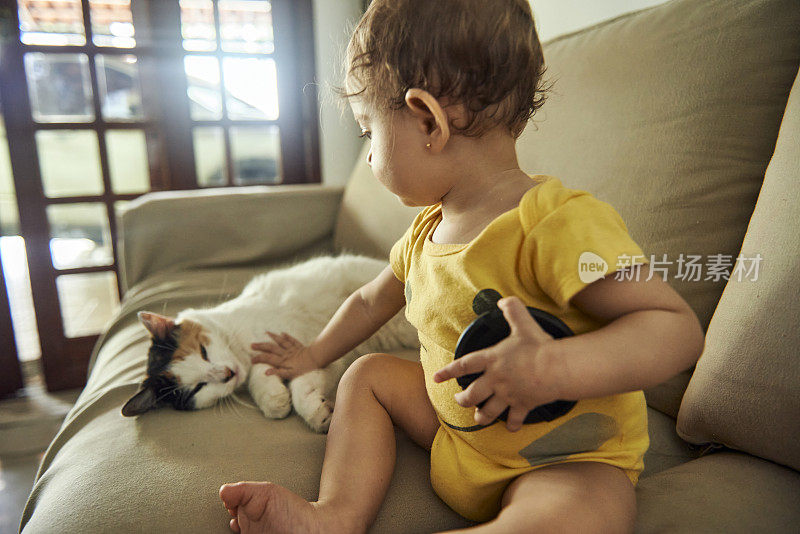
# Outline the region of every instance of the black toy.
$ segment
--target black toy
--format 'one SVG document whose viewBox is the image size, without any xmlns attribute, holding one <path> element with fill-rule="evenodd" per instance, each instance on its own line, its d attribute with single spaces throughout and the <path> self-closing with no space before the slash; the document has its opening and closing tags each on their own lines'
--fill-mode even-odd
<svg viewBox="0 0 800 534">
<path fill-rule="evenodd" d="M 479 292 L 473 302 L 473 309 L 478 316 L 462 333 L 458 340 L 454 355 L 455 360 L 467 354 L 495 345 L 510 334 L 510 328 L 502 312 L 497 306 L 497 301 L 502 298 L 496 290 L 486 289 Z M 523 424 L 529 424 L 553 420 L 566 414 L 574 407 L 577 401 L 558 400 L 537 407 L 528 412 Z M 530 314 L 545 331 L 555 338 L 559 338 L 574 335 L 570 328 L 556 316 L 537 308 L 527 307 Z M 483 373 L 474 373 L 455 378 L 464 390 Z M 499 420 L 507 421 L 509 411 L 507 407 L 504 412 L 498 416 Z M 476 404 L 479 409 L 486 401 Z"/>
</svg>

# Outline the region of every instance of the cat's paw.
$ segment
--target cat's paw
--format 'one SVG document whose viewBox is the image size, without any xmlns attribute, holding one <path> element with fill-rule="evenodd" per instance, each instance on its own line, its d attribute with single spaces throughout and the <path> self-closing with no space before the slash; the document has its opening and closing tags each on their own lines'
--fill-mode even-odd
<svg viewBox="0 0 800 534">
<path fill-rule="evenodd" d="M 276 392 L 270 392 L 264 391 L 254 397 L 255 402 L 266 417 L 272 419 L 281 419 L 287 417 L 290 413 L 292 408 L 291 395 L 288 389 L 285 388 Z"/>
<path fill-rule="evenodd" d="M 306 419 L 307 424 L 317 433 L 327 433 L 333 416 L 334 405 L 330 400 L 320 397 L 320 404 L 316 410 Z"/>
<path fill-rule="evenodd" d="M 262 412 L 267 418 L 276 419 L 281 419 L 287 417 L 290 413 L 292 409 L 292 394 L 288 387 L 284 384 L 281 378 L 275 375 L 269 376 L 264 375 L 264 371 L 270 367 L 265 364 L 255 364 L 250 372 L 249 381 L 249 388 L 252 397 Z"/>
</svg>

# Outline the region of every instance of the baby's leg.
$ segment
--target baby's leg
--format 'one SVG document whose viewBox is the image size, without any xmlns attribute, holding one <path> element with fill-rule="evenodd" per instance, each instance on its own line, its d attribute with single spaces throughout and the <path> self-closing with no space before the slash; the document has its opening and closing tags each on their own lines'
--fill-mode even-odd
<svg viewBox="0 0 800 534">
<path fill-rule="evenodd" d="M 514 479 L 504 492 L 500 512 L 494 520 L 465 530 L 449 531 L 449 534 L 464 532 L 469 534 L 513 532 L 560 533 L 633 533 L 636 513 L 636 503 L 634 486 L 623 470 L 605 463 L 587 461 L 558 464 L 544 467 L 528 472 Z"/>
<path fill-rule="evenodd" d="M 394 468 L 396 448 L 393 423 L 403 429 L 415 443 L 429 451 L 439 426 L 439 421 L 426 393 L 422 369 L 419 363 L 384 354 L 370 354 L 355 361 L 343 375 L 338 387 L 335 407 L 327 439 L 318 500 L 310 503 L 285 488 L 272 483 L 242 483 L 222 486 L 220 496 L 234 517 L 230 524 L 234 530 L 281 532 L 366 532 L 376 518 L 388 488 Z"/>
</svg>

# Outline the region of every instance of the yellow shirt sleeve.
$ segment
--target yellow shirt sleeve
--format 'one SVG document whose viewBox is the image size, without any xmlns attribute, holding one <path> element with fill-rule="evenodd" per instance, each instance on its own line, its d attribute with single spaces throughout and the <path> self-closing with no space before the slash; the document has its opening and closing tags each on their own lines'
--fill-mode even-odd
<svg viewBox="0 0 800 534">
<path fill-rule="evenodd" d="M 401 282 L 405 283 L 407 276 L 407 270 L 410 264 L 410 257 L 415 241 L 419 236 L 420 227 L 424 219 L 434 206 L 429 206 L 420 211 L 402 237 L 390 248 L 389 261 L 390 265 L 395 275 Z"/>
<path fill-rule="evenodd" d="M 530 240 L 531 269 L 539 286 L 562 310 L 566 310 L 572 297 L 597 279 L 612 276 L 615 271 L 631 265 L 648 263 L 643 251 L 631 237 L 625 224 L 618 212 L 609 204 L 596 198 L 589 193 L 573 190 L 571 195 L 562 198 L 563 203 L 554 207 L 533 225 L 527 234 L 526 240 Z"/>
<path fill-rule="evenodd" d="M 389 256 L 389 263 L 395 275 L 401 282 L 405 283 L 406 277 L 406 267 L 409 254 L 411 247 L 411 242 L 414 225 L 412 224 L 405 232 L 403 236 L 392 246 Z"/>
</svg>

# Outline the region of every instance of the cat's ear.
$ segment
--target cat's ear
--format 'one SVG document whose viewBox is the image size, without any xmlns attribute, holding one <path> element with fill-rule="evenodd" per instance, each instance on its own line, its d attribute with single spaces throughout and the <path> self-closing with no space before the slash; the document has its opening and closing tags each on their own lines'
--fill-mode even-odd
<svg viewBox="0 0 800 534">
<path fill-rule="evenodd" d="M 130 417 L 142 414 L 156 407 L 157 405 L 157 398 L 154 390 L 150 387 L 142 387 L 133 397 L 129 399 L 123 407 L 121 412 L 123 416 Z"/>
<path fill-rule="evenodd" d="M 161 315 L 149 312 L 141 311 L 137 315 L 141 323 L 144 325 L 154 338 L 159 339 L 167 339 L 169 333 L 175 328 L 176 324 L 174 319 Z"/>
</svg>

